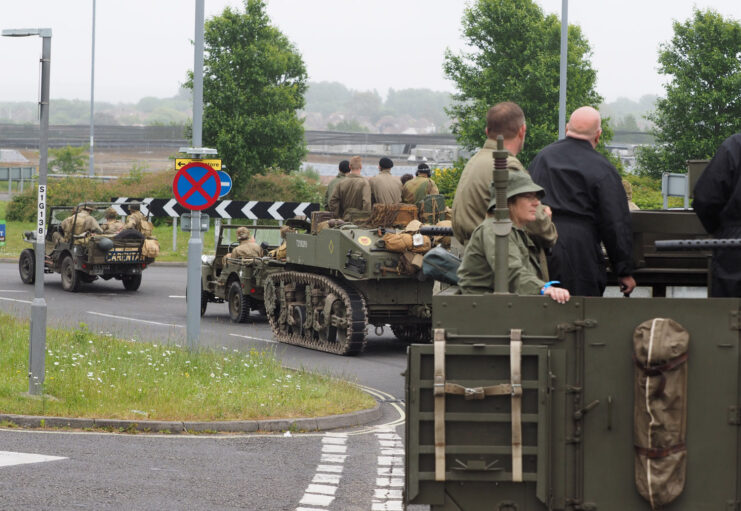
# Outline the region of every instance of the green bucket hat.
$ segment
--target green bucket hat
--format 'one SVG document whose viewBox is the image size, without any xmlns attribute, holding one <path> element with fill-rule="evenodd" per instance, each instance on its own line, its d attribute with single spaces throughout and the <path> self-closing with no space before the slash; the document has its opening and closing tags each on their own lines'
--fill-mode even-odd
<svg viewBox="0 0 741 511">
<path fill-rule="evenodd" d="M 507 194 L 508 199 L 520 194 L 534 192 L 538 194 L 539 199 L 542 199 L 545 195 L 544 189 L 532 181 L 531 177 L 525 171 L 508 171 Z M 496 195 L 493 181 L 490 187 L 490 198 L 488 209 L 495 207 L 496 203 Z"/>
</svg>

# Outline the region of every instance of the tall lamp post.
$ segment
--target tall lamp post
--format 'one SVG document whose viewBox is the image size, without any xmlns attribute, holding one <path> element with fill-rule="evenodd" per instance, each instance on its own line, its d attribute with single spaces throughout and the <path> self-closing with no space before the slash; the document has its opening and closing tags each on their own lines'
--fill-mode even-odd
<svg viewBox="0 0 741 511">
<path fill-rule="evenodd" d="M 95 33 L 96 11 L 96 0 L 93 0 L 92 11 L 92 38 L 91 61 L 91 82 L 90 105 L 90 138 L 89 161 L 89 177 L 94 177 L 94 91 L 95 63 Z"/>
<path fill-rule="evenodd" d="M 47 176 L 49 111 L 50 69 L 50 59 L 52 31 L 49 27 L 35 29 L 4 29 L 1 36 L 16 37 L 40 36 L 42 40 L 40 116 L 40 142 L 39 147 L 40 153 L 38 187 L 37 220 L 35 231 L 36 242 L 35 247 L 34 284 L 34 297 L 31 307 L 30 343 L 29 354 L 29 394 L 38 395 L 42 393 L 45 373 L 46 329 L 47 306 L 44 296 L 44 287 L 45 223 Z"/>
</svg>

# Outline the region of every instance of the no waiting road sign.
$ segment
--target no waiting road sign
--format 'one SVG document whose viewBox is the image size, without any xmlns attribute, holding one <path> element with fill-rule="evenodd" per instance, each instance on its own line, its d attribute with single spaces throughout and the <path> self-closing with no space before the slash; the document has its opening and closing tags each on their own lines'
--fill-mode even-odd
<svg viewBox="0 0 741 511">
<path fill-rule="evenodd" d="M 216 171 L 208 165 L 201 162 L 194 162 L 185 166 L 178 170 L 173 181 L 173 192 L 176 199 L 182 206 L 188 209 L 198 211 L 208 208 L 214 204 L 219 197 L 221 189 L 221 181 L 220 177 Z"/>
</svg>

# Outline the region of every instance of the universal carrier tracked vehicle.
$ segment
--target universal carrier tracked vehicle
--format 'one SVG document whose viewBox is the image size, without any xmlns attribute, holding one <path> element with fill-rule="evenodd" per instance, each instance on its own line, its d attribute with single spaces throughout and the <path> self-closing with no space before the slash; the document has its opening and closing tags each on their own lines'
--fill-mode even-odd
<svg viewBox="0 0 741 511">
<path fill-rule="evenodd" d="M 433 297 L 433 345 L 412 345 L 408 351 L 405 498 L 409 504 L 429 504 L 434 511 L 596 510 L 607 511 L 653 509 L 680 510 L 741 509 L 741 300 L 728 298 L 607 298 L 573 297 L 563 306 L 542 296 L 516 296 L 497 286 L 495 294 L 460 295 L 453 286 Z M 637 243 L 638 285 L 644 277 L 660 296 L 668 285 L 703 285 L 707 276 L 707 253 L 686 251 L 663 256 Z M 687 212 L 655 212 L 657 223 L 669 231 L 659 237 L 703 236 L 684 220 Z M 645 238 L 658 237 L 645 224 L 646 232 L 636 234 Z M 498 264 L 496 275 L 506 274 L 506 261 Z"/>
<path fill-rule="evenodd" d="M 70 206 L 52 206 L 49 210 L 45 241 L 44 273 L 60 273 L 63 290 L 74 292 L 78 291 L 82 283 L 90 283 L 100 278 L 105 280 L 116 279 L 122 281 L 125 290 L 134 291 L 138 289 L 142 280 L 142 273 L 155 259 L 147 255 L 144 236 L 133 232 L 134 237 L 126 237 L 121 235 L 85 233 L 77 235 L 62 232 L 61 225 L 63 220 L 70 216 L 76 216 L 75 209 Z M 27 248 L 21 252 L 19 260 L 19 273 L 23 282 L 29 284 L 35 283 L 35 248 Z M 78 210 L 84 206 L 92 208 L 91 214 L 100 221 L 103 212 L 111 203 L 96 203 L 81 203 Z M 24 235 L 24 241 L 35 245 L 35 233 L 27 231 Z"/>
<path fill-rule="evenodd" d="M 287 254 L 284 271 L 271 273 L 265 281 L 265 305 L 275 338 L 283 342 L 343 355 L 361 353 L 366 346 L 366 327 L 374 324 L 378 330 L 389 324 L 397 338 L 408 341 L 429 340 L 430 304 L 433 282 L 420 280 L 421 272 L 415 275 L 404 274 L 399 268 L 401 254 L 387 250 L 381 240 L 387 228 L 365 228 L 350 224 L 339 227 L 329 227 L 318 230 L 316 218 L 312 229 L 306 222 L 305 232 L 294 232 L 287 235 Z"/>
</svg>

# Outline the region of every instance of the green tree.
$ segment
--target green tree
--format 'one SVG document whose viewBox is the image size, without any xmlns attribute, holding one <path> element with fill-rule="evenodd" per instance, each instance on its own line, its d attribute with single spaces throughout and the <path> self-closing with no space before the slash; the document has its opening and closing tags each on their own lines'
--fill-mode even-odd
<svg viewBox="0 0 741 511">
<path fill-rule="evenodd" d="M 368 128 L 364 126 L 355 119 L 346 119 L 338 122 L 334 124 L 332 123 L 327 123 L 327 130 L 331 131 L 348 132 L 369 132 Z"/>
<path fill-rule="evenodd" d="M 542 9 L 531 0 L 477 0 L 464 10 L 462 23 L 464 39 L 472 50 L 455 55 L 448 49 L 445 54 L 444 73 L 457 85 L 457 92 L 453 95 L 454 103 L 447 111 L 453 122 L 453 130 L 461 144 L 471 150 L 483 146 L 486 111 L 494 104 L 503 101 L 513 101 L 519 104 L 525 113 L 528 128 L 524 151 L 518 156 L 525 165 L 546 145 L 556 140 L 558 135 L 560 36 L 560 20 L 554 15 L 545 15 Z M 591 49 L 579 26 L 570 25 L 568 31 L 567 114 L 579 107 L 587 105 L 597 107 L 603 100 L 595 90 L 596 72 L 590 63 Z M 604 118 L 602 142 L 608 142 L 612 133 Z"/>
<path fill-rule="evenodd" d="M 86 165 L 86 158 L 87 146 L 67 146 L 62 148 L 50 149 L 49 152 L 52 158 L 47 165 L 52 172 L 57 172 L 67 174 L 71 174 L 79 172 L 85 169 Z"/>
<path fill-rule="evenodd" d="M 298 169 L 306 152 L 303 123 L 296 112 L 303 108 L 307 74 L 302 58 L 291 42 L 275 27 L 270 24 L 263 0 L 245 0 L 243 13 L 226 7 L 221 15 L 207 20 L 204 29 L 204 81 L 203 144 L 217 148 L 220 157 L 228 164 L 238 188 L 245 187 L 249 176 L 274 168 L 290 171 Z M 192 88 L 192 79 L 185 85 Z"/>
<path fill-rule="evenodd" d="M 659 72 L 672 78 L 665 86 L 666 97 L 658 99 L 655 111 L 647 117 L 655 123 L 654 133 L 657 145 L 641 149 L 638 155 L 638 163 L 641 173 L 653 176 L 660 176 L 662 172 L 686 172 L 686 160 L 711 158 L 723 140 L 741 129 L 741 26 L 738 21 L 731 19 L 726 20 L 716 11 L 695 9 L 692 18 L 682 23 L 673 21 L 674 36 L 671 41 L 660 46 L 659 57 Z"/>
</svg>

